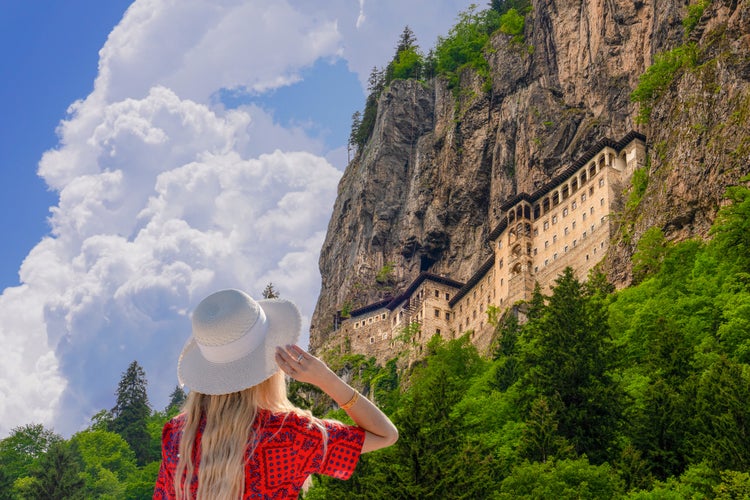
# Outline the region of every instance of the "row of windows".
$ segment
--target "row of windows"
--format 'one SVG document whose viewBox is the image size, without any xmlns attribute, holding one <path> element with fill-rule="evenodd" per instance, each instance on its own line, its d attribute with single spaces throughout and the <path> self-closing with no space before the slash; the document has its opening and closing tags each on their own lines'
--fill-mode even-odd
<svg viewBox="0 0 750 500">
<path fill-rule="evenodd" d="M 367 324 L 371 324 L 378 321 L 385 320 L 387 315 L 386 316 L 386 312 L 376 316 L 372 316 L 368 318 L 364 319 L 360 322 L 355 322 L 354 327 L 355 329 L 360 327 L 360 326 L 364 327 Z"/>
<path fill-rule="evenodd" d="M 566 225 L 563 232 L 564 236 L 568 236 L 570 231 Z M 552 235 L 552 244 L 557 243 L 557 234 Z M 545 249 L 550 246 L 550 241 L 545 239 L 544 246 Z M 600 225 L 604 225 L 605 221 L 605 217 L 604 216 L 600 218 Z M 590 224 L 590 230 L 592 234 L 595 229 L 595 224 Z M 571 225 L 571 229 L 576 230 L 576 223 L 574 220 Z M 538 253 L 538 248 L 533 248 L 533 254 L 535 257 Z M 582 234 L 582 237 L 585 238 L 587 234 L 585 230 Z M 575 239 L 573 245 L 575 247 Z"/>
<path fill-rule="evenodd" d="M 550 228 L 550 221 L 548 220 L 543 222 L 542 229 L 544 232 Z M 557 224 L 558 220 L 557 213 L 551 217 L 551 225 Z M 562 216 L 563 218 L 567 217 L 569 213 L 567 207 L 562 210 Z M 590 206 L 588 211 L 590 215 L 594 215 L 594 205 Z M 539 231 L 538 227 L 534 227 L 534 236 L 539 236 Z M 600 198 L 599 203 L 600 206 L 604 206 L 605 202 L 605 198 Z M 576 210 L 577 206 L 576 202 L 572 202 L 572 210 Z M 587 212 L 583 212 L 582 216 L 582 220 L 586 220 Z"/>
<path fill-rule="evenodd" d="M 543 267 L 547 267 L 551 261 L 549 259 L 545 259 L 544 262 Z M 554 253 L 552 257 L 552 261 L 556 261 L 558 257 L 558 253 Z M 585 254 L 585 261 L 591 260 L 589 254 Z M 539 269 L 539 265 L 534 267 L 534 273 L 538 273 Z M 568 246 L 564 246 L 564 254 L 569 250 Z M 599 246 L 602 250 L 604 247 L 604 242 L 602 241 Z M 577 246 L 577 240 L 573 240 L 573 247 Z M 597 253 L 596 246 L 593 249 L 593 254 Z M 583 238 L 587 237 L 586 236 L 586 232 L 583 233 Z"/>
</svg>

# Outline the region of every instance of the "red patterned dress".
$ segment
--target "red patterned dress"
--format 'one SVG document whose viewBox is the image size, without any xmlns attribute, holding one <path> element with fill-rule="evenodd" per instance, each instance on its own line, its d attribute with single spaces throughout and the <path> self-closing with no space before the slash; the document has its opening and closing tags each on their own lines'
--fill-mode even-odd
<svg viewBox="0 0 750 500">
<path fill-rule="evenodd" d="M 255 451 L 246 463 L 245 474 L 245 491 L 243 499 L 297 499 L 304 482 L 310 474 L 324 474 L 340 479 L 348 479 L 354 471 L 360 455 L 365 435 L 364 429 L 326 420 L 322 421 L 328 432 L 327 456 L 323 457 L 323 439 L 319 429 L 309 426 L 310 419 L 294 414 L 274 414 L 267 410 L 259 410 L 254 426 L 260 442 Z M 184 417 L 180 415 L 169 421 L 164 427 L 162 435 L 162 460 L 153 499 L 175 499 L 174 474 L 178 460 L 179 443 Z M 196 470 L 191 486 L 192 498 L 196 498 L 197 486 L 197 472 L 200 454 L 196 452 Z M 196 449 L 199 449 L 203 426 L 201 425 L 196 437 Z"/>
</svg>

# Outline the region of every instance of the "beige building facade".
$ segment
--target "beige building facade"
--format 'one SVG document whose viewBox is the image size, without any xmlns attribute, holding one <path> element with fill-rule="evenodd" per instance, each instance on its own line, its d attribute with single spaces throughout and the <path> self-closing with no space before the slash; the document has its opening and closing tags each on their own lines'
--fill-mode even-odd
<svg viewBox="0 0 750 500">
<path fill-rule="evenodd" d="M 471 332 L 472 342 L 485 353 L 492 341 L 493 329 L 488 320 L 488 309 L 505 311 L 522 301 L 529 301 L 537 281 L 545 293 L 549 291 L 556 279 L 566 267 L 571 267 L 579 279 L 585 280 L 589 271 L 606 255 L 613 228 L 611 217 L 613 210 L 629 185 L 633 172 L 645 164 L 646 156 L 645 136 L 633 131 L 619 141 L 603 140 L 543 187 L 531 194 L 521 193 L 501 206 L 504 218 L 490 233 L 488 238 L 494 253 L 466 283 L 424 272 L 398 297 L 363 307 L 337 322 L 338 330 L 332 341 L 343 351 L 373 355 L 381 364 L 404 350 L 405 343 L 413 345 L 410 356 L 419 358 L 425 343 L 435 334 L 447 339 Z"/>
</svg>

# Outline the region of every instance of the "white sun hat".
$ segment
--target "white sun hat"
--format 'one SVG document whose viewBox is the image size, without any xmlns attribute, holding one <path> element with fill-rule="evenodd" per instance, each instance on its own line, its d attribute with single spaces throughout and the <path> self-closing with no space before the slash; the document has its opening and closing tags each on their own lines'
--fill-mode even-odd
<svg viewBox="0 0 750 500">
<path fill-rule="evenodd" d="M 213 293 L 201 301 L 192 314 L 192 334 L 183 349 L 178 362 L 178 379 L 181 386 L 187 385 L 190 389 L 203 394 L 216 395 L 237 392 L 258 384 L 280 370 L 275 361 L 275 347 L 297 343 L 301 328 L 301 315 L 297 307 L 290 301 L 283 299 L 267 299 L 256 301 L 240 290 L 230 289 Z"/>
</svg>

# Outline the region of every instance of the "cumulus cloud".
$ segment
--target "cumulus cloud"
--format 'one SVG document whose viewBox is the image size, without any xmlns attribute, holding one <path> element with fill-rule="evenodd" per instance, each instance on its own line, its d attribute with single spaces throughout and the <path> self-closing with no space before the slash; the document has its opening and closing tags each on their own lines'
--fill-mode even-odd
<svg viewBox="0 0 750 500">
<path fill-rule="evenodd" d="M 20 269 L 21 286 L 5 289 L 0 296 L 0 341 L 5 348 L 0 366 L 0 437 L 24 423 L 42 422 L 67 435 L 81 428 L 96 411 L 113 406 L 116 384 L 130 362 L 136 359 L 147 371 L 151 401 L 160 409 L 176 383 L 175 362 L 190 330 L 189 313 L 202 297 L 220 288 L 237 286 L 257 296 L 270 281 L 283 296 L 296 300 L 308 322 L 321 284 L 317 262 L 341 172 L 346 152 L 344 136 L 338 149 L 328 150 L 302 127 L 277 125 L 271 112 L 252 105 L 226 110 L 215 97 L 222 90 L 239 88 L 256 94 L 292 83 L 318 59 L 345 57 L 364 83 L 372 66 L 385 64 L 405 23 L 436 36 L 453 23 L 449 18 L 437 23 L 434 12 L 448 5 L 451 12 L 458 9 L 450 1 L 384 2 L 368 13 L 369 4 L 340 0 L 300 2 L 277 0 L 136 0 L 100 50 L 99 72 L 91 95 L 72 104 L 58 129 L 59 145 L 42 156 L 38 173 L 60 197 L 50 216 L 51 232 L 27 256 Z"/>
</svg>

